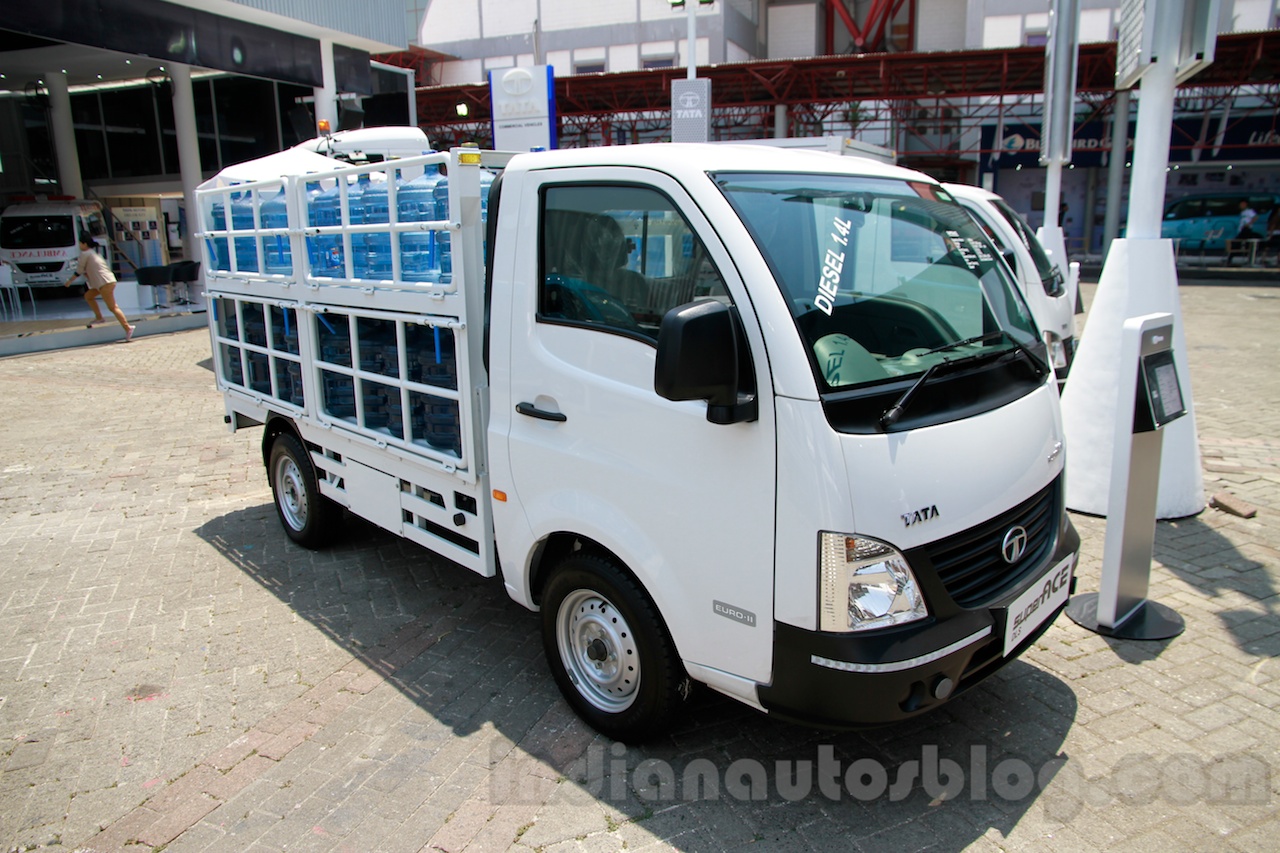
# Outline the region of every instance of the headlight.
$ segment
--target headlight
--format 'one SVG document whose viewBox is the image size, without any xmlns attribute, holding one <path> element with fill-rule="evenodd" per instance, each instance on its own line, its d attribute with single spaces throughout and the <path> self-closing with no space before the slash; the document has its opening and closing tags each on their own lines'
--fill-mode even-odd
<svg viewBox="0 0 1280 853">
<path fill-rule="evenodd" d="M 1044 332 L 1045 343 L 1053 366 L 1055 370 L 1060 370 L 1067 367 L 1067 358 L 1065 345 L 1063 340 L 1059 337 L 1051 332 Z"/>
<path fill-rule="evenodd" d="M 926 618 L 928 614 L 916 580 L 904 556 L 894 548 L 876 540 L 823 531 L 820 535 L 820 629 L 826 631 L 860 631 L 886 627 Z"/>
</svg>

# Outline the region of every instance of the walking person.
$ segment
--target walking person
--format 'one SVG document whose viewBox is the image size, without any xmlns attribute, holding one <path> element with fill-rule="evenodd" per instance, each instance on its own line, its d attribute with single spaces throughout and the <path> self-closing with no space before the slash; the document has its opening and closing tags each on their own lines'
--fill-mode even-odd
<svg viewBox="0 0 1280 853">
<path fill-rule="evenodd" d="M 116 303 L 114 293 L 117 282 L 115 277 L 103 258 L 95 251 L 93 238 L 82 232 L 79 237 L 79 245 L 81 252 L 78 259 L 75 273 L 63 286 L 68 287 L 77 276 L 84 276 L 87 286 L 84 298 L 92 309 L 95 317 L 87 326 L 91 327 L 106 322 L 97 303 L 97 297 L 101 297 L 103 301 L 125 331 L 125 342 L 130 342 L 136 327 L 129 324 L 125 314 Z"/>
</svg>

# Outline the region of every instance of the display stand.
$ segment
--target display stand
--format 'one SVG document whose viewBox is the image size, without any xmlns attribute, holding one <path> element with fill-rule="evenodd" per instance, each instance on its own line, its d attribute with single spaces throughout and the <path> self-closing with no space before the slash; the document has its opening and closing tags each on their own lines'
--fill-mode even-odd
<svg viewBox="0 0 1280 853">
<path fill-rule="evenodd" d="M 1108 636 L 1140 640 L 1166 639 L 1182 633 L 1186 625 L 1174 610 L 1147 599 L 1156 521 L 1156 506 L 1164 426 L 1187 413 L 1172 347 L 1174 333 L 1173 314 L 1157 313 L 1126 320 L 1122 331 L 1114 449 L 1100 592 L 1073 596 L 1066 607 L 1067 616 L 1079 625 Z"/>
</svg>

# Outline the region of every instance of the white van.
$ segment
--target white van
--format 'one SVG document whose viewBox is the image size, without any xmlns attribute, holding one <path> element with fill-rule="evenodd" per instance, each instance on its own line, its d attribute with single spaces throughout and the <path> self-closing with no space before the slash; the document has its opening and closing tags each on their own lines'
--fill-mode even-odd
<svg viewBox="0 0 1280 853">
<path fill-rule="evenodd" d="M 101 239 L 106 233 L 102 207 L 98 201 L 64 198 L 60 199 L 22 201 L 8 206 L 0 215 L 0 257 L 12 265 L 14 284 L 18 286 L 41 287 L 61 286 L 73 273 L 79 254 L 79 236 L 83 231 Z M 99 239 L 99 252 L 108 257 L 104 240 Z"/>
<path fill-rule="evenodd" d="M 1075 333 L 1074 305 L 1062 271 L 1052 260 L 1026 222 L 997 194 L 975 186 L 945 183 L 946 188 L 977 221 L 1008 263 L 1041 331 L 1060 384 L 1065 382 L 1075 352 Z"/>
</svg>

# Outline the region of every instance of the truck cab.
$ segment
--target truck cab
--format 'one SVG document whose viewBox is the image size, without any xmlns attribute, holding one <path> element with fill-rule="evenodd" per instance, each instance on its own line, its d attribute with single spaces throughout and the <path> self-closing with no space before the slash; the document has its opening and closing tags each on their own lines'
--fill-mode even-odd
<svg viewBox="0 0 1280 853">
<path fill-rule="evenodd" d="M 999 195 L 975 186 L 945 183 L 945 188 L 971 213 L 1010 267 L 1042 333 L 1060 385 L 1065 383 L 1075 354 L 1076 336 L 1074 302 L 1061 267 L 1053 261 L 1025 220 Z"/>
<path fill-rule="evenodd" d="M 740 146 L 663 144 L 512 154 L 466 150 L 202 191 L 202 233 L 209 242 L 248 240 L 246 262 L 208 271 L 215 362 L 231 428 L 264 425 L 263 455 L 285 532 L 303 545 L 319 545 L 342 510 L 351 511 L 483 575 L 500 576 L 510 598 L 538 613 L 552 676 L 575 712 L 608 736 L 637 741 L 669 727 L 696 681 L 779 718 L 837 727 L 883 724 L 935 709 L 1018 655 L 1051 625 L 1070 592 L 1079 541 L 1062 504 L 1063 434 L 1050 359 L 1026 301 L 985 235 L 942 186 L 922 174 L 873 161 Z M 448 181 L 436 219 L 388 222 L 391 266 L 380 274 L 351 256 L 379 232 L 351 221 L 352 199 L 386 191 L 393 211 L 442 165 Z M 407 279 L 408 253 L 423 232 L 449 234 L 450 271 Z M 239 229 L 221 213 L 239 198 L 255 205 L 286 199 L 291 225 L 266 227 L 257 212 Z M 289 238 L 289 271 L 261 274 L 269 243 Z M 336 188 L 337 225 L 307 224 L 307 211 Z"/>
</svg>

